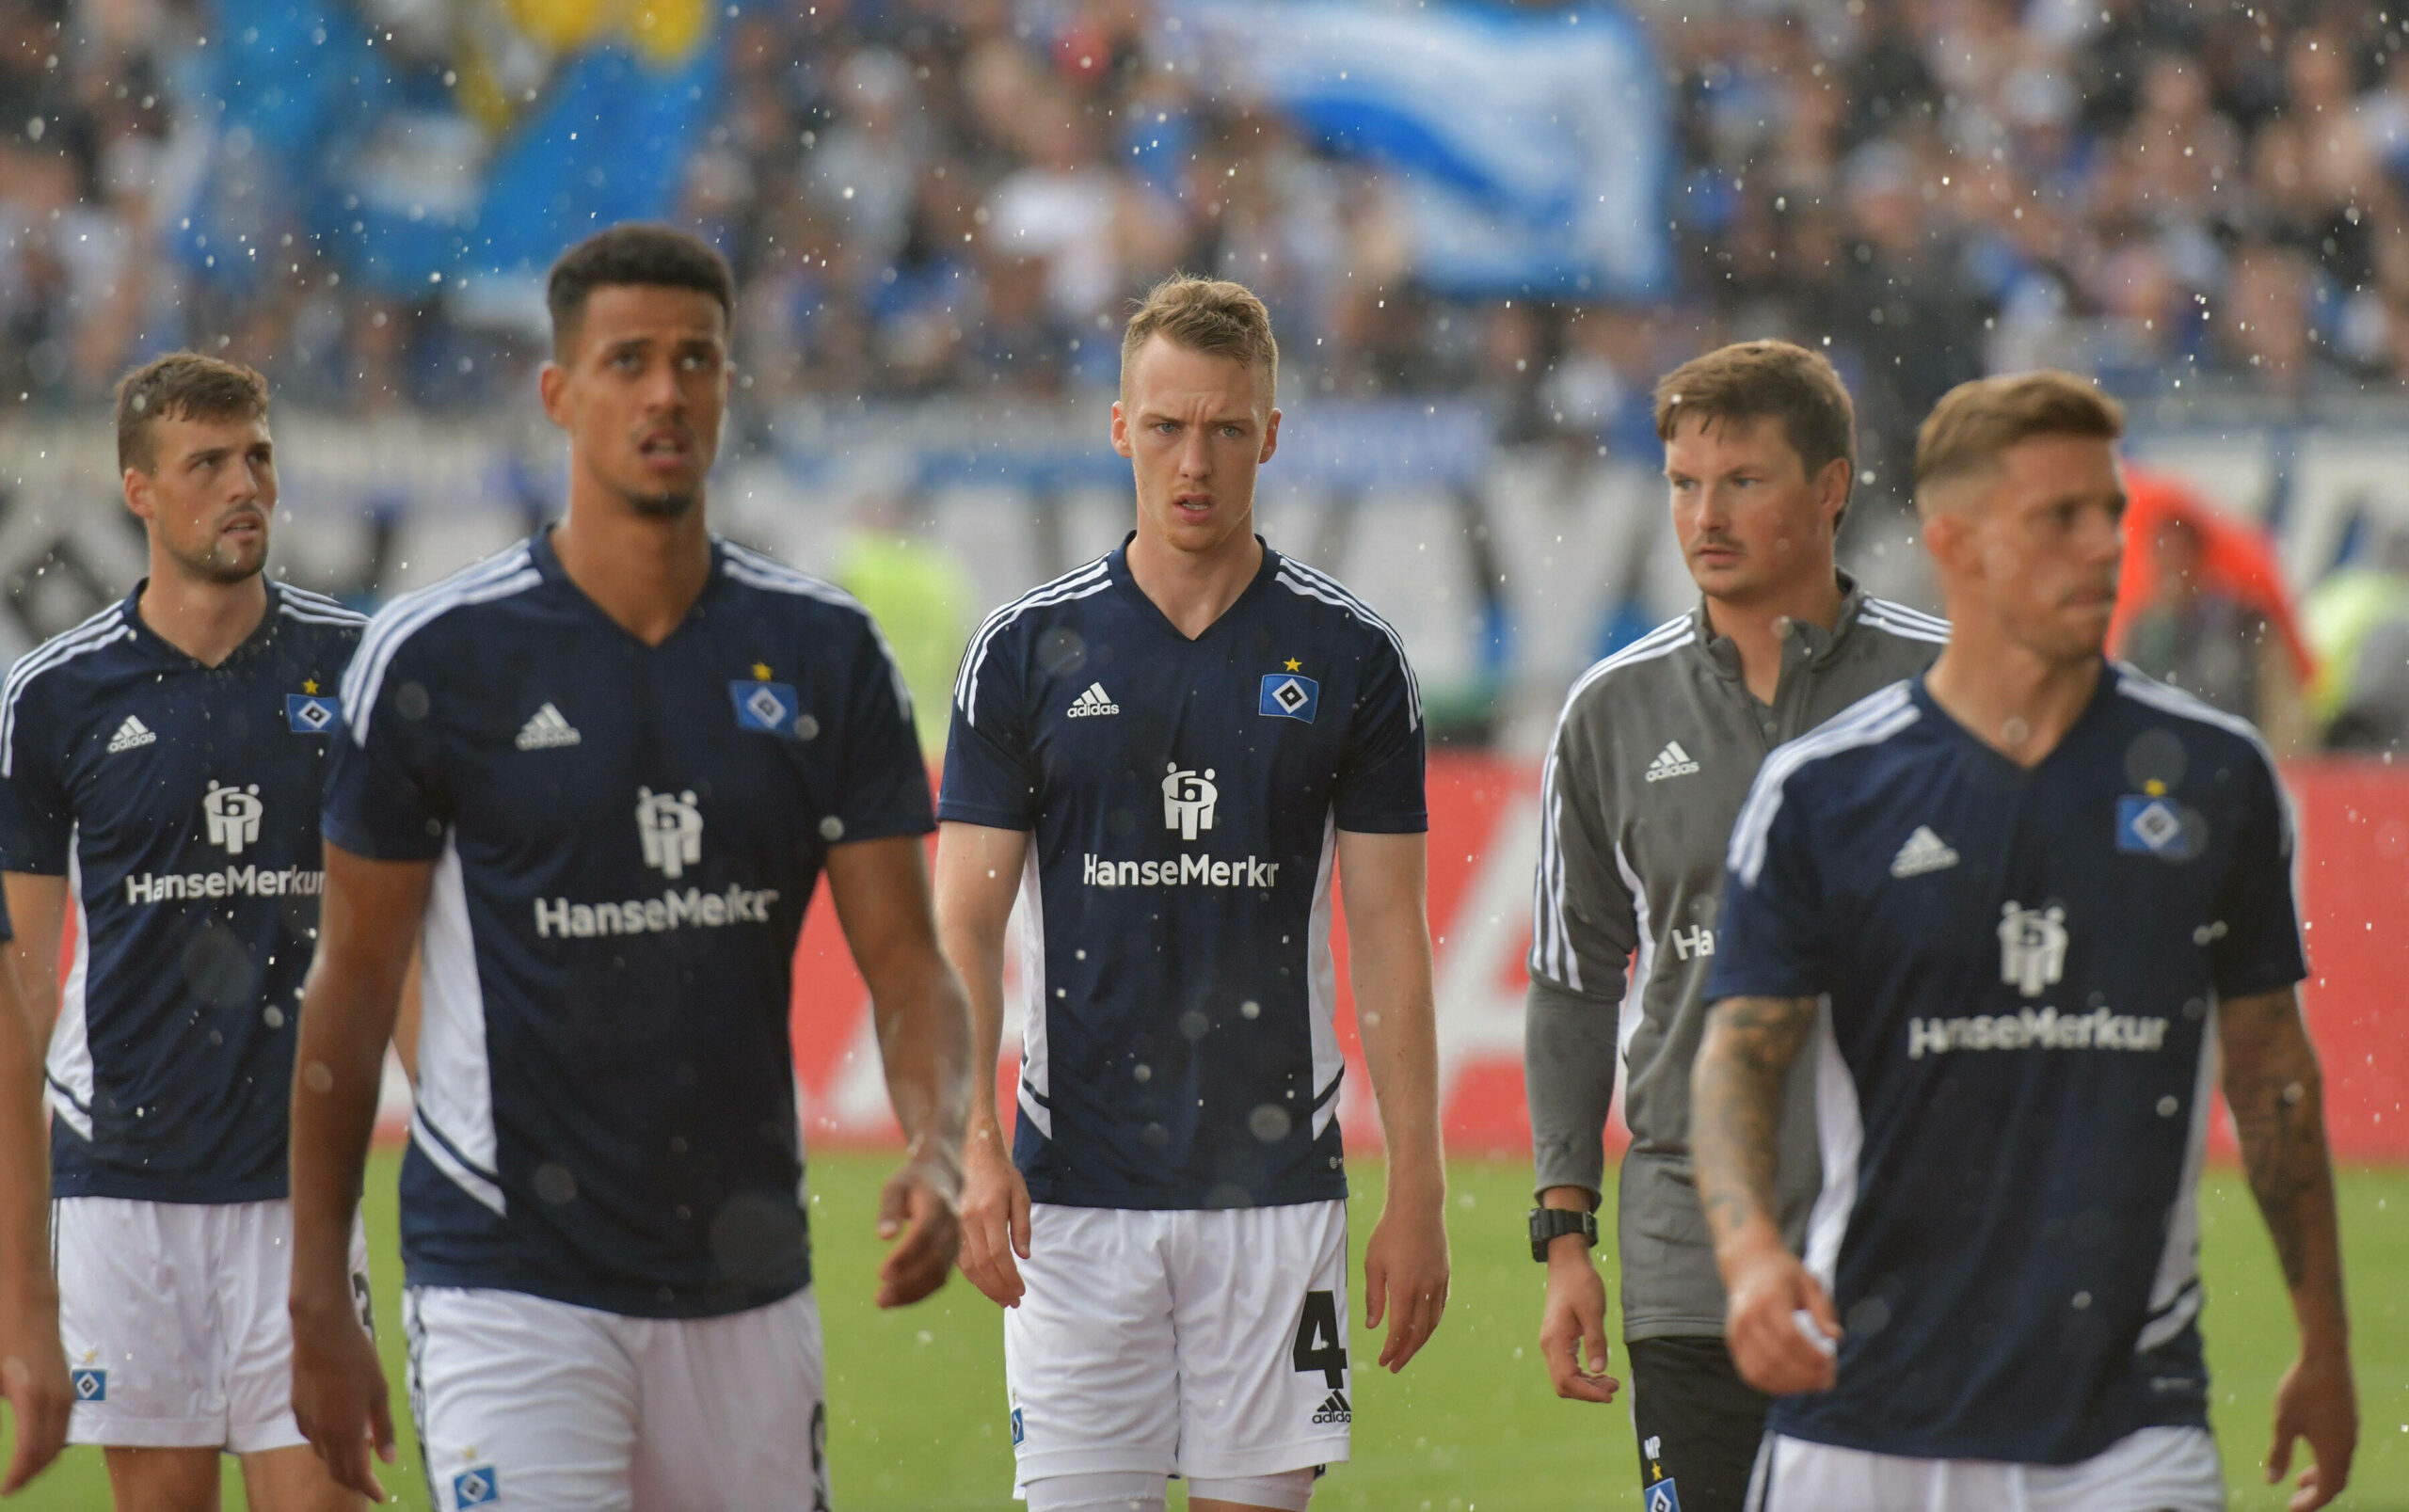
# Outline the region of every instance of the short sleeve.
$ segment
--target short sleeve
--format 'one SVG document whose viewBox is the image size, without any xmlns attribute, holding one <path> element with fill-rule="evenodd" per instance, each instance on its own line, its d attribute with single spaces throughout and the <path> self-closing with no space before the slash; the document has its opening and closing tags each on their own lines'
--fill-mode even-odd
<svg viewBox="0 0 2409 1512">
<path fill-rule="evenodd" d="M 1018 661 L 1011 652 L 1017 641 L 1006 634 L 974 638 L 956 679 L 938 806 L 939 819 L 1020 832 L 1035 828 L 1037 785 Z"/>
<path fill-rule="evenodd" d="M 1617 848 L 1612 777 L 1595 725 L 1575 705 L 1566 709 L 1542 775 L 1540 857 L 1535 883 L 1533 935 L 1527 968 L 1533 979 L 1574 994 L 1620 998 L 1630 957 L 1637 944 L 1636 905 Z"/>
<path fill-rule="evenodd" d="M 443 772 L 432 698 L 420 668 L 427 654 L 424 640 L 414 638 L 396 647 L 381 647 L 373 627 L 342 684 L 343 721 L 329 750 L 322 815 L 323 837 L 348 852 L 378 861 L 426 861 L 440 855 L 453 814 Z"/>
<path fill-rule="evenodd" d="M 69 869 L 73 820 L 71 800 L 61 768 L 66 756 L 64 736 L 56 728 L 39 684 L 23 689 L 7 723 L 6 771 L 0 773 L 0 869 L 30 874 L 64 876 Z"/>
<path fill-rule="evenodd" d="M 1384 627 L 1365 661 L 1333 791 L 1333 820 L 1337 829 L 1356 833 L 1420 834 L 1428 828 L 1425 778 L 1426 731 L 1418 687 L 1399 643 Z"/>
<path fill-rule="evenodd" d="M 2278 990 L 2301 981 L 2307 974 L 2291 881 L 2295 849 L 2294 815 L 2280 780 L 2261 750 L 2248 753 L 2243 779 L 2243 797 L 2228 874 L 2221 893 L 2216 924 L 2223 928 L 2210 947 L 2211 979 L 2220 996 L 2233 998 Z"/>
<path fill-rule="evenodd" d="M 1762 772 L 1731 835 L 1720 910 L 1716 953 L 1705 994 L 1708 1002 L 1740 996 L 1793 998 L 1820 995 L 1832 988 L 1829 955 L 1831 923 L 1819 873 L 1810 809 L 1797 790 L 1811 769 Z"/>
<path fill-rule="evenodd" d="M 862 631 L 846 670 L 845 716 L 835 818 L 842 826 L 834 838 L 850 841 L 923 835 L 933 829 L 927 772 L 915 728 L 909 691 L 898 665 L 876 626 L 865 611 L 861 622 Z"/>
</svg>

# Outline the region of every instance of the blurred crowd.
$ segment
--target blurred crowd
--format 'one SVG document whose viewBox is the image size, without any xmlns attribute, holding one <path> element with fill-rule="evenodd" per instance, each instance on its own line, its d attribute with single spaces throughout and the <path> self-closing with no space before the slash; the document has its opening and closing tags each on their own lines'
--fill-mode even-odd
<svg viewBox="0 0 2409 1512">
<path fill-rule="evenodd" d="M 2281 404 L 2395 387 L 2409 361 L 2409 68 L 2401 19 L 2364 0 L 1633 0 L 1673 86 L 1675 286 L 1645 308 L 1443 301 L 1420 288 L 1394 183 L 1377 166 L 1330 155 L 1277 116 L 1205 95 L 1183 68 L 1175 0 L 823 0 L 734 7 L 720 117 L 689 163 L 675 215 L 716 237 L 743 279 L 738 337 L 755 416 L 795 397 L 1050 392 L 1109 380 L 1124 302 L 1168 269 L 1216 269 L 1256 284 L 1273 305 L 1294 381 L 1325 392 L 1463 391 L 1489 400 L 1507 436 L 1604 436 L 1636 422 L 1652 374 L 1714 338 L 1774 333 L 1829 345 L 1861 395 L 1871 467 L 1896 469 L 1912 421 L 1949 384 L 1988 369 L 2062 362 L 2142 391 L 2233 390 Z M 222 156 L 207 98 L 207 0 L 0 0 L 0 390 L 38 405 L 88 397 L 148 351 L 199 342 L 263 366 L 288 395 L 340 408 L 475 409 L 523 378 L 534 333 L 432 290 L 402 296 L 343 281 L 293 224 L 238 281 L 175 243 L 173 225 Z M 463 0 L 349 0 L 444 80 L 444 33 L 495 8 Z"/>
</svg>

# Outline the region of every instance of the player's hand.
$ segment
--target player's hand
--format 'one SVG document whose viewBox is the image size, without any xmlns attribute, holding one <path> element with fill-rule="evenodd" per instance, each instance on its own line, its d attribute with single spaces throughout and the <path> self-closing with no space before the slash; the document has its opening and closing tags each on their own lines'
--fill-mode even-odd
<svg viewBox="0 0 2409 1512">
<path fill-rule="evenodd" d="M 2346 1354 L 2305 1354 L 2286 1371 L 2279 1384 L 2274 1404 L 2274 1436 L 2264 1472 L 2268 1485 L 2279 1484 L 2289 1468 L 2297 1440 L 2306 1438 L 2315 1461 L 2299 1474 L 2289 1512 L 2311 1512 L 2334 1500 L 2346 1486 L 2358 1436 L 2358 1416 L 2352 1370 Z"/>
<path fill-rule="evenodd" d="M 1385 1315 L 1388 1327 L 1377 1362 L 1394 1374 L 1402 1370 L 1438 1328 L 1448 1296 L 1450 1266 L 1441 1196 L 1401 1201 L 1393 1190 L 1366 1244 L 1364 1263 L 1367 1329 L 1380 1327 Z"/>
<path fill-rule="evenodd" d="M 1015 1260 L 1029 1258 L 1030 1201 L 1025 1181 L 1009 1157 L 998 1124 L 990 1120 L 974 1128 L 965 1141 L 961 1266 L 965 1275 L 988 1297 L 1003 1307 L 1016 1307 L 1027 1292 Z"/>
<path fill-rule="evenodd" d="M 370 1452 L 389 1464 L 395 1462 L 395 1440 L 386 1377 L 373 1342 L 362 1325 L 346 1283 L 340 1297 L 323 1305 L 312 1305 L 296 1285 L 293 1300 L 293 1406 L 298 1425 L 336 1483 L 381 1505 L 386 1495 L 375 1473 Z"/>
<path fill-rule="evenodd" d="M 882 1190 L 877 1233 L 881 1240 L 899 1239 L 880 1266 L 876 1305 L 884 1310 L 911 1304 L 928 1297 L 944 1284 L 961 1247 L 962 1233 L 957 1206 L 960 1180 L 949 1160 L 941 1164 L 915 1155 L 891 1178 Z"/>
<path fill-rule="evenodd" d="M 1606 1373 L 1608 1344 L 1604 1330 L 1606 1298 L 1602 1278 L 1578 1235 L 1561 1235 L 1551 1247 L 1540 1343 L 1548 1372 L 1560 1398 L 1604 1404 L 1613 1401 L 1620 1382 Z"/>
<path fill-rule="evenodd" d="M 0 1487 L 0 1495 L 14 1494 L 40 1472 L 63 1449 L 73 1398 L 58 1329 L 56 1291 L 10 1301 L 0 1312 L 0 1395 L 7 1398 L 16 1417 L 16 1448 Z"/>
<path fill-rule="evenodd" d="M 1728 1287 L 1727 1335 L 1731 1353 L 1743 1379 L 1766 1394 L 1779 1395 L 1829 1390 L 1837 1383 L 1836 1350 L 1843 1331 L 1829 1297 L 1799 1261 L 1776 1240 L 1761 1245 L 1724 1269 Z"/>
</svg>

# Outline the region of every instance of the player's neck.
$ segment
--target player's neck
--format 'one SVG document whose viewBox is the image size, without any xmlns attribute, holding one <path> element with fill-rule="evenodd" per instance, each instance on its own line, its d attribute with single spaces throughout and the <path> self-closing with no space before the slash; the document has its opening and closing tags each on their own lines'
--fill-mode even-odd
<svg viewBox="0 0 2409 1512">
<path fill-rule="evenodd" d="M 567 579 L 612 619 L 646 645 L 660 645 L 682 622 L 710 581 L 710 549 L 702 501 L 673 520 L 645 517 L 620 501 L 573 497 L 567 517 L 551 530 L 551 546 Z"/>
<path fill-rule="evenodd" d="M 1141 524 L 1127 549 L 1126 561 L 1133 581 L 1179 633 L 1192 641 L 1202 635 L 1237 600 L 1261 568 L 1264 549 L 1252 531 L 1251 522 L 1207 552 L 1186 552 L 1151 534 Z"/>
<path fill-rule="evenodd" d="M 231 583 L 194 578 L 154 554 L 152 572 L 136 607 L 144 625 L 176 649 L 211 668 L 222 663 L 257 629 L 268 607 L 263 577 L 257 573 Z"/>
<path fill-rule="evenodd" d="M 1811 623 L 1828 631 L 1836 627 L 1843 598 L 1835 568 L 1827 561 L 1819 573 L 1802 574 L 1795 582 L 1779 585 L 1744 601 L 1706 597 L 1708 622 L 1715 635 L 1731 638 L 1740 657 L 1743 678 L 1752 696 L 1771 704 L 1777 692 L 1781 667 L 1785 626 L 1794 621 Z"/>
<path fill-rule="evenodd" d="M 2096 692 L 2104 663 L 2097 654 L 2075 661 L 2053 661 L 1953 615 L 1952 638 L 1926 676 L 1925 685 L 1934 701 L 1970 733 L 2017 765 L 2029 769 L 2046 759 L 2076 724 Z"/>
</svg>

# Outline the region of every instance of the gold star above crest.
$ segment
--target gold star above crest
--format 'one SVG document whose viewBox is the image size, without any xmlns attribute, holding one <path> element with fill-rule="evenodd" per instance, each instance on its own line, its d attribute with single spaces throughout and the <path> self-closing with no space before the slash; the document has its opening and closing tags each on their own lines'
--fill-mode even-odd
<svg viewBox="0 0 2409 1512">
<path fill-rule="evenodd" d="M 1300 671 L 1301 664 L 1300 660 L 1292 657 L 1284 663 L 1286 671 L 1293 673 Z"/>
<path fill-rule="evenodd" d="M 756 680 L 766 682 L 772 679 L 772 668 L 766 663 L 758 661 L 753 665 L 752 672 Z"/>
<path fill-rule="evenodd" d="M 304 694 L 314 695 L 318 692 L 318 681 L 314 677 L 304 680 Z"/>
<path fill-rule="evenodd" d="M 2166 785 L 2162 780 L 2154 778 L 2147 781 L 2145 786 L 2147 795 L 2153 797 L 2163 796 L 2166 790 Z"/>
</svg>

